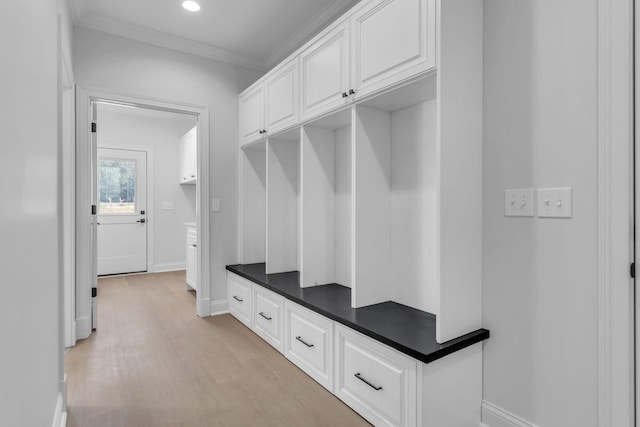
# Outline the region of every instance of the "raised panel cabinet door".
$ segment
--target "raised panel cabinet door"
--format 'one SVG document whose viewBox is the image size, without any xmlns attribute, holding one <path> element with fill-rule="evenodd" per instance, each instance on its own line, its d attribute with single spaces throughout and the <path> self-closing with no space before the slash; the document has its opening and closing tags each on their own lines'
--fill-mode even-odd
<svg viewBox="0 0 640 427">
<path fill-rule="evenodd" d="M 252 327 L 251 306 L 252 308 L 252 284 L 247 280 L 235 274 L 228 272 L 227 274 L 228 286 L 228 305 L 230 314 L 232 315 L 250 328 Z"/>
<path fill-rule="evenodd" d="M 295 59 L 282 66 L 266 79 L 264 84 L 266 100 L 266 114 L 265 119 L 267 132 L 272 133 L 298 123 L 299 100 L 298 93 L 299 82 L 298 81 L 298 62 L 296 57 Z"/>
<path fill-rule="evenodd" d="M 354 409 L 366 419 L 376 426 L 392 426 L 415 427 L 417 419 L 417 365 L 416 361 L 371 339 L 342 326 L 336 325 L 335 332 L 336 341 L 335 364 L 336 374 L 335 395 Z"/>
<path fill-rule="evenodd" d="M 305 120 L 321 114 L 346 103 L 349 99 L 348 95 L 350 87 L 349 82 L 349 20 L 343 23 L 320 38 L 301 54 L 300 58 L 301 76 L 301 118 Z"/>
<path fill-rule="evenodd" d="M 181 184 L 195 184 L 197 175 L 197 138 L 196 129 L 195 127 L 184 135 L 179 141 L 180 174 L 179 179 Z"/>
<path fill-rule="evenodd" d="M 333 322 L 325 317 L 315 313 L 287 300 L 285 304 L 285 356 L 315 380 L 333 393 Z"/>
<path fill-rule="evenodd" d="M 195 182 L 197 175 L 197 139 L 196 128 L 193 128 L 187 135 L 185 139 L 185 174 L 189 180 Z"/>
<path fill-rule="evenodd" d="M 367 4 L 352 17 L 351 27 L 352 55 L 352 82 L 355 86 L 355 96 L 360 97 L 411 77 L 436 66 L 435 47 L 435 0 L 375 0 Z"/>
<path fill-rule="evenodd" d="M 196 276 L 197 260 L 197 239 L 191 234 L 196 232 L 189 229 L 187 236 L 186 259 L 186 282 L 192 289 L 197 290 L 197 280 Z"/>
<path fill-rule="evenodd" d="M 241 145 L 259 140 L 263 137 L 264 123 L 264 87 L 262 83 L 254 88 L 241 94 L 239 98 L 239 129 Z"/>
<path fill-rule="evenodd" d="M 284 345 L 283 336 L 284 330 L 283 326 L 284 298 L 260 286 L 254 285 L 253 301 L 254 305 L 253 320 L 253 331 L 257 334 L 281 353 L 284 353 Z"/>
</svg>

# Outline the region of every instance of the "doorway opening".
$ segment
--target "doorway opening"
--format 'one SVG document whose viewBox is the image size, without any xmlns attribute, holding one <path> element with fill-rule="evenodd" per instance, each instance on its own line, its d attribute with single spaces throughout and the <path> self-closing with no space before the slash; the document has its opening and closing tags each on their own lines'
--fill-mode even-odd
<svg viewBox="0 0 640 427">
<path fill-rule="evenodd" d="M 185 251 L 186 223 L 196 226 L 198 244 L 190 258 L 195 258 L 195 271 L 192 275 L 198 284 L 196 292 L 196 314 L 202 317 L 211 315 L 209 272 L 209 122 L 207 107 L 92 90 L 79 87 L 77 91 L 76 143 L 76 259 L 75 314 L 76 332 L 74 340 L 87 338 L 97 326 L 98 275 L 183 270 L 187 264 Z M 188 180 L 184 180 L 184 137 L 190 134 L 193 142 L 189 152 L 193 166 Z"/>
</svg>

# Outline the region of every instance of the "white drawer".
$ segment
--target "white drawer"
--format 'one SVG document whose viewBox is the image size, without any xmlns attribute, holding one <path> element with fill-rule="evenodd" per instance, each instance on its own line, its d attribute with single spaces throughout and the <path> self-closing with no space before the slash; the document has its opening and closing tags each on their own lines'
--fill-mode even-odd
<svg viewBox="0 0 640 427">
<path fill-rule="evenodd" d="M 231 272 L 227 272 L 228 282 L 228 299 L 229 313 L 249 327 L 251 327 L 252 302 L 252 283 L 249 281 Z"/>
<path fill-rule="evenodd" d="M 336 341 L 335 380 L 335 395 L 376 426 L 416 426 L 417 389 L 416 388 L 417 364 L 415 360 L 350 329 L 336 323 L 335 328 Z"/>
<path fill-rule="evenodd" d="M 325 317 L 311 311 L 299 305 L 287 300 L 285 304 L 286 320 L 285 325 L 285 356 L 315 380 L 333 393 L 333 322 Z"/>
<path fill-rule="evenodd" d="M 258 285 L 253 285 L 253 331 L 260 336 L 280 352 L 283 353 L 284 349 L 283 335 L 284 329 L 284 318 L 283 314 L 284 310 L 284 298 Z"/>
</svg>

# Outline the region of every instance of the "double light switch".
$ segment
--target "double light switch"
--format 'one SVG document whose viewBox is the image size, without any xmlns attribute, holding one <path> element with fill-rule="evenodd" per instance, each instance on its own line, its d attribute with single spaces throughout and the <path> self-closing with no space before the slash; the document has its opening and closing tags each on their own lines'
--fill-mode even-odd
<svg viewBox="0 0 640 427">
<path fill-rule="evenodd" d="M 505 190 L 504 208 L 505 216 L 512 217 L 535 217 L 537 212 L 537 216 L 541 218 L 572 218 L 572 188 L 564 187 L 566 188 L 551 188 L 537 189 L 537 193 L 534 201 L 534 189 L 517 189 Z"/>
</svg>

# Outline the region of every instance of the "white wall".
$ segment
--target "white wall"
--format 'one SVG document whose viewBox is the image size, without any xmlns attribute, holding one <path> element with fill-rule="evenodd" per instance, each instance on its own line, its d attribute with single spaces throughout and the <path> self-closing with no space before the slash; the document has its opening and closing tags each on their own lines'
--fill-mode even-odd
<svg viewBox="0 0 640 427">
<path fill-rule="evenodd" d="M 60 166 L 61 132 L 59 128 L 58 106 L 61 102 L 58 59 L 58 14 L 62 17 L 62 47 L 69 50 L 68 11 L 63 1 L 35 0 L 26 2 L 0 2 L 0 50 L 4 58 L 0 73 L 0 128 L 2 132 L 2 167 L 0 171 L 0 198 L 2 205 L 0 216 L 0 267 L 3 275 L 0 290 L 0 335 L 4 343 L 0 355 L 0 426 L 49 426 L 53 424 L 63 373 L 61 306 L 61 241 L 59 233 L 62 225 L 60 180 Z"/>
<path fill-rule="evenodd" d="M 535 1 L 484 0 L 484 69 L 483 298 L 483 323 L 492 333 L 484 348 L 484 400 L 521 419 L 542 427 L 598 426 L 597 341 L 597 176 L 597 0 Z M 506 218 L 503 214 L 503 191 L 507 188 L 573 186 L 573 219 Z M 484 422 L 491 427 L 510 426 L 484 411 Z"/>
<path fill-rule="evenodd" d="M 86 87 L 99 88 L 122 93 L 186 103 L 208 106 L 210 113 L 210 136 L 211 197 L 221 199 L 221 212 L 211 215 L 211 301 L 226 299 L 226 280 L 225 265 L 238 262 L 237 238 L 238 234 L 238 120 L 237 94 L 260 77 L 261 73 L 224 63 L 80 27 L 74 27 L 74 69 L 77 83 Z"/>
<path fill-rule="evenodd" d="M 149 231 L 153 231 L 153 259 L 148 260 L 154 266 L 153 271 L 159 271 L 185 268 L 186 256 L 185 248 L 186 230 L 184 222 L 196 222 L 196 185 L 179 185 L 179 138 L 196 125 L 195 116 L 144 109 L 134 109 L 98 104 L 98 147 L 109 147 L 139 149 L 150 149 L 152 164 L 148 161 L 148 175 L 149 183 L 153 189 L 153 203 L 149 218 Z M 175 209 L 167 210 L 162 208 L 164 202 L 172 202 Z"/>
</svg>

